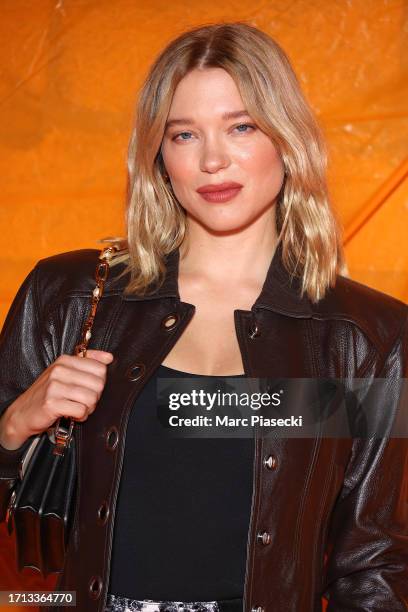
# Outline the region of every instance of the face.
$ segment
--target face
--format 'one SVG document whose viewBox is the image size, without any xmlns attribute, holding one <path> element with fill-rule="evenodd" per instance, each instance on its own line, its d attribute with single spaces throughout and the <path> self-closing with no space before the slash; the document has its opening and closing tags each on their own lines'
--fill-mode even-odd
<svg viewBox="0 0 408 612">
<path fill-rule="evenodd" d="M 268 135 L 261 131 L 248 114 L 233 78 L 222 68 L 194 69 L 181 80 L 175 91 L 168 117 L 161 149 L 164 163 L 174 194 L 189 216 L 214 232 L 236 231 L 247 226 L 263 214 L 268 215 L 273 207 L 284 180 L 284 168 L 278 152 Z M 207 189 L 207 185 L 220 187 L 219 191 L 210 195 L 198 192 L 200 188 Z"/>
</svg>

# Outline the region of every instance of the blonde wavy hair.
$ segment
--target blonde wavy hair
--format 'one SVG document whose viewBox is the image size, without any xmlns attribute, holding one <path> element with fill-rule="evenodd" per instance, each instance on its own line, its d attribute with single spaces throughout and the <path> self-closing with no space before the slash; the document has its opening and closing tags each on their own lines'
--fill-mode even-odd
<svg viewBox="0 0 408 612">
<path fill-rule="evenodd" d="M 175 89 L 182 78 L 193 69 L 224 68 L 234 80 L 247 110 L 255 122 L 272 140 L 279 150 L 285 169 L 285 179 L 277 200 L 276 221 L 278 241 L 282 243 L 282 262 L 290 274 L 301 278 L 301 294 L 306 293 L 312 302 L 320 301 L 329 286 L 334 286 L 337 274 L 346 271 L 342 245 L 340 224 L 330 203 L 326 176 L 327 154 L 324 139 L 314 115 L 301 90 L 300 85 L 288 58 L 277 42 L 264 32 L 244 22 L 206 24 L 183 33 L 167 45 L 152 64 L 139 95 L 134 126 L 129 143 L 126 218 L 127 237 L 105 238 L 99 241 L 116 244 L 121 250 L 111 264 L 125 262 L 125 268 L 120 276 L 130 273 L 130 279 L 124 291 L 145 296 L 151 286 L 155 289 L 163 282 L 165 271 L 165 256 L 181 245 L 186 232 L 186 213 L 173 194 L 170 183 L 163 176 L 163 162 L 160 151 L 166 121 Z"/>
</svg>

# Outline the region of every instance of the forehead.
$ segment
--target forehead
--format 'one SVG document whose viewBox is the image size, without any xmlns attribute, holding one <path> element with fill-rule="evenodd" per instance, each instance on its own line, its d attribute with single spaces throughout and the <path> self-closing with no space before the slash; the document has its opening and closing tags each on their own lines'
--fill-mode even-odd
<svg viewBox="0 0 408 612">
<path fill-rule="evenodd" d="M 205 69 L 195 69 L 189 72 L 178 84 L 175 90 L 172 100 L 169 113 L 169 118 L 182 113 L 182 117 L 186 115 L 186 111 L 193 112 L 197 112 L 205 110 L 207 114 L 220 114 L 233 110 L 246 109 L 237 86 L 234 80 L 228 72 L 221 68 L 207 68 Z"/>
</svg>

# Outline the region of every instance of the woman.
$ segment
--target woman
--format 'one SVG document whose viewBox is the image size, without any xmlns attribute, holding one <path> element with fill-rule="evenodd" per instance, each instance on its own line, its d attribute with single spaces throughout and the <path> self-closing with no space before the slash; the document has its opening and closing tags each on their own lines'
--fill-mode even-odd
<svg viewBox="0 0 408 612">
<path fill-rule="evenodd" d="M 0 420 L 2 504 L 5 508 L 28 437 L 45 430 L 60 415 L 74 416 L 78 422 L 79 471 L 75 520 L 64 568 L 56 588 L 77 591 L 77 610 L 239 610 L 262 612 L 321 610 L 323 593 L 329 600 L 328 610 L 406 611 L 408 605 L 407 446 L 404 439 L 332 437 L 271 438 L 255 432 L 253 439 L 164 439 L 157 426 L 155 384 L 160 377 L 209 377 L 336 378 L 348 381 L 355 378 L 403 378 L 407 371 L 407 305 L 345 277 L 339 228 L 327 196 L 324 146 L 316 122 L 284 52 L 268 35 L 245 23 L 207 25 L 185 33 L 170 43 L 154 63 L 143 86 L 129 152 L 127 239 L 110 239 L 122 248 L 112 263 L 85 360 L 72 355 L 88 310 L 98 252 L 89 248 L 42 259 L 29 274 L 15 298 L 1 335 Z M 379 415 L 393 409 L 399 398 L 381 398 L 372 409 Z"/>
</svg>

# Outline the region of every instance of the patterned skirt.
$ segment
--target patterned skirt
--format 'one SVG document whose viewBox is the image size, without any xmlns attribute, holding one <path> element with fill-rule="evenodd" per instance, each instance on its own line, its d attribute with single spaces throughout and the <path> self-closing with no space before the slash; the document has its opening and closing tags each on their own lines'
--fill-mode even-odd
<svg viewBox="0 0 408 612">
<path fill-rule="evenodd" d="M 238 599 L 211 601 L 193 601 L 189 602 L 175 601 L 157 601 L 149 599 L 139 600 L 131 599 L 126 597 L 108 593 L 106 606 L 104 612 L 243 612 L 242 599 Z"/>
</svg>

